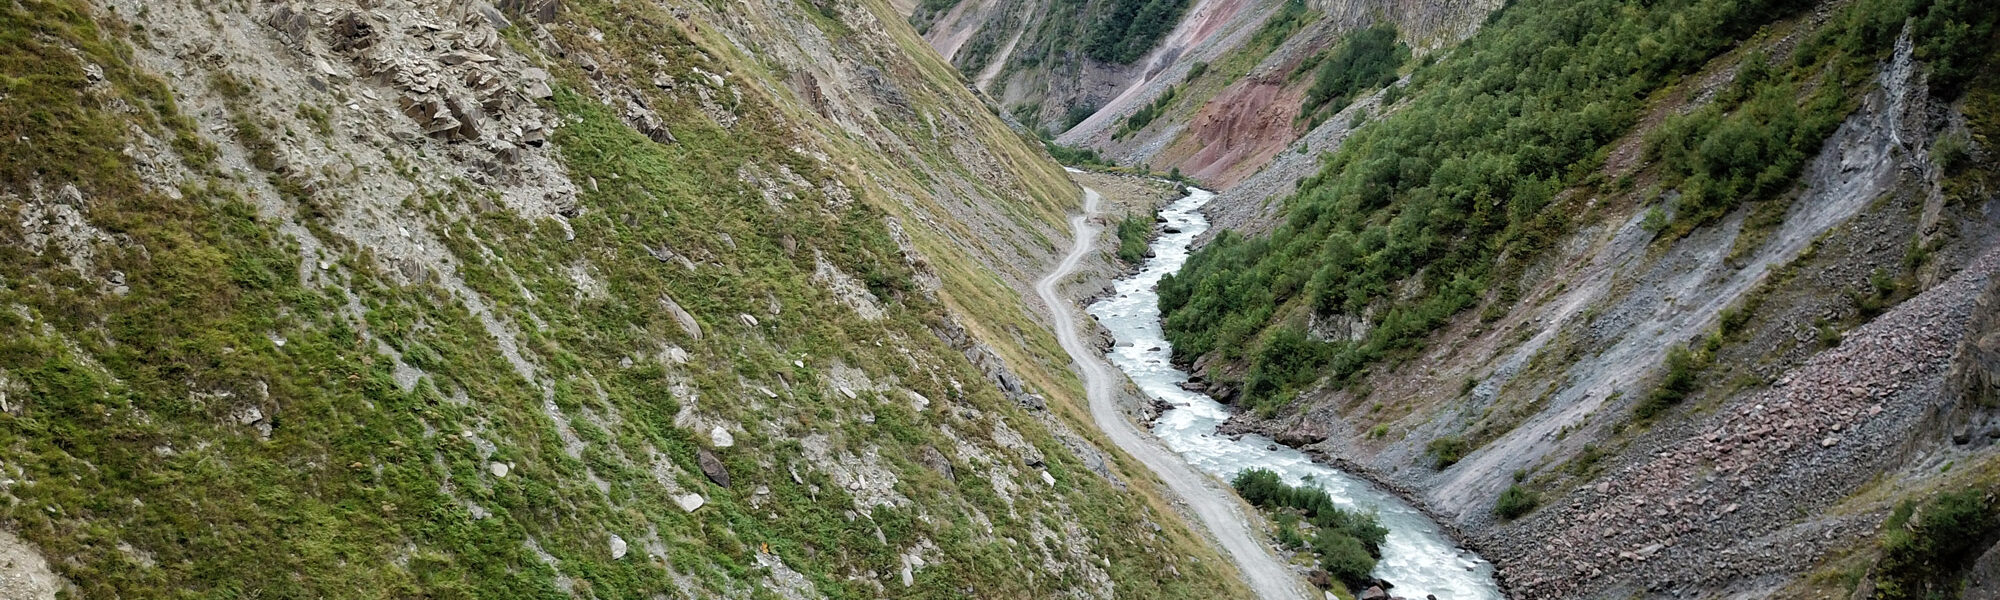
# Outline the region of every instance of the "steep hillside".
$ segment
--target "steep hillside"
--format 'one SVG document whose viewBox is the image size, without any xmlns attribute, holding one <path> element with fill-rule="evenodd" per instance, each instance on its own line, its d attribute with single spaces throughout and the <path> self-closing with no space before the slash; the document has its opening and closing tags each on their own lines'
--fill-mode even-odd
<svg viewBox="0 0 2000 600">
<path fill-rule="evenodd" d="M 1271 5 L 1257 0 L 971 0 L 954 3 L 947 1 L 918 3 L 909 18 L 940 53 L 949 59 L 975 87 L 988 94 L 1028 128 L 1049 135 L 1061 133 L 1104 109 L 1126 105 L 1141 86 L 1160 77 L 1177 77 L 1190 63 L 1212 54 L 1264 14 Z"/>
<path fill-rule="evenodd" d="M 0 13 L 0 317 L 0 595 L 11 597 L 729 597 L 1242 597 L 1233 572 L 1160 500 L 1146 471 L 1089 434 L 1080 385 L 1021 293 L 1050 256 L 1080 191 L 1033 144 L 1004 127 L 887 4 L 764 2 L 749 6 L 587 0 L 254 2 L 22 0 Z"/>
<path fill-rule="evenodd" d="M 1341 62 L 1339 47 L 1363 32 L 1393 31 L 1392 38 L 1423 53 L 1463 40 L 1498 3 L 1488 0 L 1457 0 L 1442 3 L 1365 0 L 1191 0 L 1168 30 L 1147 13 L 1169 2 L 972 1 L 912 5 L 910 19 L 940 53 L 948 57 L 976 89 L 986 92 L 1026 127 L 1066 144 L 1094 148 L 1116 162 L 1157 172 L 1178 170 L 1224 190 L 1248 176 L 1339 109 L 1313 110 L 1327 105 L 1321 65 Z M 1158 32 L 1147 52 L 1112 55 L 1094 50 L 1109 30 Z"/>
<path fill-rule="evenodd" d="M 1344 128 L 1357 117 L 1352 114 L 1332 115 L 1382 86 L 1379 78 L 1397 72 L 1408 60 L 1386 60 L 1398 52 L 1422 56 L 1469 36 L 1499 3 L 1481 0 L 1418 3 L 1365 0 L 1288 0 L 1274 3 L 1250 34 L 1232 39 L 1174 78 L 1155 78 L 1132 90 L 1126 103 L 1108 107 L 1058 138 L 1064 143 L 1094 148 L 1121 164 L 1144 165 L 1158 172 L 1178 171 L 1219 190 L 1229 191 L 1287 151 L 1301 150 L 1308 134 L 1325 138 L 1324 129 Z M 1367 82 L 1341 82 L 1365 74 Z M 1380 57 L 1368 56 L 1376 50 L 1387 53 Z"/>
<path fill-rule="evenodd" d="M 1249 231 L 1217 235 L 1161 293 L 1174 350 L 1245 411 L 1234 425 L 1319 451 L 1402 487 L 1467 529 L 1521 597 L 1913 597 L 1952 593 L 1996 538 L 1990 405 L 1989 308 L 2000 222 L 1995 222 L 1996 34 L 1993 12 L 1970 1 L 1628 2 L 1511 2 L 1463 43 L 1401 70 L 1402 80 L 1384 93 L 1362 87 L 1297 147 L 1326 155 L 1281 155 L 1218 202 L 1219 223 Z M 1313 172 L 1293 190 L 1282 175 Z"/>
</svg>

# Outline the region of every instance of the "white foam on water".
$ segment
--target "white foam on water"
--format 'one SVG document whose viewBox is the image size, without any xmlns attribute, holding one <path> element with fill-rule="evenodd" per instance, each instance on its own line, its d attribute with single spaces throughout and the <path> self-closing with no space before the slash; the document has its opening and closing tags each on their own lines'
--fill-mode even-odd
<svg viewBox="0 0 2000 600">
<path fill-rule="evenodd" d="M 1117 339 L 1106 358 L 1127 374 L 1143 393 L 1174 405 L 1154 424 L 1153 433 L 1197 468 L 1227 480 L 1242 470 L 1261 467 L 1277 472 L 1288 484 L 1321 486 L 1341 508 L 1375 513 L 1389 532 L 1373 575 L 1392 584 L 1394 596 L 1419 599 L 1431 594 L 1442 600 L 1495 600 L 1504 598 L 1493 578 L 1493 566 L 1470 551 L 1459 547 L 1434 521 L 1404 501 L 1369 482 L 1315 462 L 1300 452 L 1255 435 L 1234 440 L 1216 433 L 1217 427 L 1230 416 L 1225 407 L 1206 395 L 1180 388 L 1190 377 L 1171 363 L 1171 346 L 1162 333 L 1156 286 L 1164 276 L 1178 271 L 1189 258 L 1192 241 L 1210 226 L 1198 209 L 1216 195 L 1192 188 L 1189 195 L 1160 211 L 1168 227 L 1179 232 L 1160 235 L 1151 246 L 1155 256 L 1147 261 L 1141 272 L 1116 282 L 1113 294 L 1087 308 Z"/>
</svg>

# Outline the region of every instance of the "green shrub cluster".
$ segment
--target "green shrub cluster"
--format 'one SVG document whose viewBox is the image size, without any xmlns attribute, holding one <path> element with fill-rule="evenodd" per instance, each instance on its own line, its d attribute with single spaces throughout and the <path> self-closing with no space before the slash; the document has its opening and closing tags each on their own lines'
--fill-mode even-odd
<svg viewBox="0 0 2000 600">
<path fill-rule="evenodd" d="M 1331 357 L 1332 345 L 1310 339 L 1303 330 L 1293 327 L 1284 327 L 1273 332 L 1259 351 L 1246 381 L 1244 391 L 1248 397 L 1263 400 L 1278 399 L 1287 391 L 1308 385 L 1320 376 L 1319 368 Z"/>
<path fill-rule="evenodd" d="M 1395 81 L 1397 69 L 1411 56 L 1409 47 L 1397 40 L 1397 31 L 1393 24 L 1383 23 L 1351 33 L 1317 67 L 1314 85 L 1307 91 L 1301 115 L 1310 115 L 1322 111 L 1337 112 L 1350 103 L 1354 94 L 1383 87 Z"/>
<path fill-rule="evenodd" d="M 1143 215 L 1134 214 L 1126 217 L 1117 224 L 1116 233 L 1119 243 L 1117 255 L 1120 259 L 1128 263 L 1136 264 L 1145 258 L 1152 230 L 1151 220 Z"/>
<path fill-rule="evenodd" d="M 1498 498 L 1493 510 L 1495 515 L 1507 520 L 1513 520 L 1530 512 L 1539 506 L 1541 499 L 1540 493 L 1517 484 L 1509 486 Z"/>
<path fill-rule="evenodd" d="M 963 0 L 921 0 L 911 13 L 907 20 L 920 33 L 927 33 L 930 27 L 941 17 Z"/>
<path fill-rule="evenodd" d="M 1349 584 L 1364 584 L 1369 580 L 1388 532 L 1380 525 L 1376 515 L 1340 509 L 1323 489 L 1312 486 L 1292 486 L 1283 482 L 1276 472 L 1265 469 L 1250 469 L 1238 473 L 1231 483 L 1241 496 L 1255 506 L 1268 510 L 1296 510 L 1318 529 L 1308 544 L 1319 557 L 1322 568 L 1335 578 Z M 1293 531 L 1294 540 L 1302 541 L 1302 536 Z M 1281 527 L 1281 538 L 1286 527 Z"/>
<path fill-rule="evenodd" d="M 1066 131 L 1087 119 L 1101 109 L 1101 106 L 1091 105 L 1068 106 L 1063 118 L 1061 129 Z"/>
<path fill-rule="evenodd" d="M 1200 77 L 1207 72 L 1210 63 L 1203 61 L 1198 61 L 1191 65 L 1184 79 L 1184 82 L 1190 82 Z"/>
<path fill-rule="evenodd" d="M 1121 64 L 1130 63 L 1143 56 L 1155 46 L 1159 40 L 1175 26 L 1187 5 L 1187 0 L 1111 0 L 1108 12 L 1092 22 L 1084 49 L 1088 57 L 1103 62 Z"/>
<path fill-rule="evenodd" d="M 1929 83 L 1934 93 L 1948 99 L 1958 96 L 1972 79 L 1990 67 L 1994 56 L 2000 52 L 2000 12 L 1991 3 L 1980 0 L 1912 0 L 1911 16 L 1917 16 L 1914 33 L 1917 40 L 1915 56 L 1930 67 Z"/>
<path fill-rule="evenodd" d="M 1312 20 L 1304 0 L 1288 0 L 1272 16 L 1267 18 L 1263 25 L 1246 46 L 1252 48 L 1273 49 Z"/>
<path fill-rule="evenodd" d="M 1043 141 L 1045 148 L 1052 157 L 1060 163 L 1069 166 L 1082 167 L 1086 166 L 1105 167 L 1115 166 L 1111 162 L 1104 159 L 1096 150 L 1089 148 L 1067 146 L 1048 140 Z"/>
<path fill-rule="evenodd" d="M 1144 128 L 1160 115 L 1164 113 L 1167 107 L 1175 100 L 1179 90 L 1178 86 L 1171 86 L 1152 102 L 1127 117 L 1121 124 L 1120 128 L 1114 135 L 1114 139 L 1121 139 L 1131 133 Z"/>
<path fill-rule="evenodd" d="M 1648 135 L 1647 156 L 1661 166 L 1663 184 L 1681 189 L 1676 214 L 1680 233 L 1720 217 L 1745 202 L 1771 197 L 1788 188 L 1806 162 L 1816 155 L 1823 140 L 1840 124 L 1850 103 L 1842 86 L 1818 85 L 1803 107 L 1797 100 L 1802 83 L 1786 79 L 1773 80 L 1761 57 L 1748 57 L 1734 85 L 1718 100 L 1691 114 L 1671 118 Z M 1731 94 L 1743 97 L 1739 102 L 1729 102 Z"/>
<path fill-rule="evenodd" d="M 1461 438 L 1454 436 L 1444 436 L 1432 440 L 1426 447 L 1426 455 L 1432 459 L 1434 467 L 1440 470 L 1450 467 L 1461 459 L 1467 453 L 1471 451 L 1471 444 Z"/>
<path fill-rule="evenodd" d="M 1280 306 L 1306 301 L 1314 312 L 1365 317 L 1375 326 L 1359 340 L 1331 342 L 1320 367 L 1342 383 L 1375 361 L 1409 353 L 1450 317 L 1490 297 L 1489 314 L 1500 316 L 1517 297 L 1520 269 L 1569 229 L 1572 210 L 1553 206 L 1559 190 L 1589 182 L 1609 143 L 1631 129 L 1653 92 L 1700 67 L 1756 30 L 1813 4 L 1804 0 L 1582 0 L 1524 0 L 1512 3 L 1463 46 L 1413 74 L 1402 109 L 1358 131 L 1285 204 L 1286 221 L 1266 237 L 1219 236 L 1160 286 L 1166 332 L 1181 360 L 1217 351 L 1229 359 L 1269 355 L 1257 351 Z M 1881 23 L 1899 23 L 1927 0 L 1864 0 L 1844 7 L 1789 62 L 1746 77 L 1725 108 L 1705 109 L 1676 122 L 1655 146 L 1680 182 L 1692 184 L 1689 215 L 1718 214 L 1758 194 L 1772 194 L 1788 183 L 1800 164 L 1852 107 L 1862 85 L 1846 85 L 1887 53 L 1895 34 Z"/>
<path fill-rule="evenodd" d="M 1990 544 L 2000 525 L 1993 496 L 1985 489 L 1970 488 L 1939 495 L 1919 505 L 1911 500 L 1898 505 L 1884 525 L 1881 546 L 1883 555 L 1874 570 L 1875 598 L 1883 600 L 1911 600 L 1957 596 L 1960 575 Z"/>
<path fill-rule="evenodd" d="M 1634 409 L 1634 417 L 1641 421 L 1649 421 L 1680 403 L 1695 390 L 1699 382 L 1697 376 L 1698 371 L 1705 367 L 1705 361 L 1686 346 L 1675 346 L 1669 350 L 1665 363 L 1665 371 L 1660 382 Z"/>
</svg>

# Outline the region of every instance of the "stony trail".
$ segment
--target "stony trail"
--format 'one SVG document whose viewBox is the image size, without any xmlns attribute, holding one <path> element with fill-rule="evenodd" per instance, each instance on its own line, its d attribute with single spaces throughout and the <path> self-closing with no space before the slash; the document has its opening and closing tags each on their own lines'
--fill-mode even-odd
<svg viewBox="0 0 2000 600">
<path fill-rule="evenodd" d="M 1142 431 L 1119 410 L 1115 398 L 1119 388 L 1119 375 L 1079 333 L 1075 307 L 1058 293 L 1057 286 L 1076 271 L 1083 260 L 1095 249 L 1095 241 L 1102 228 L 1092 223 L 1100 208 L 1101 195 L 1096 191 L 1086 187 L 1083 211 L 1069 220 L 1074 234 L 1073 246 L 1058 265 L 1035 285 L 1036 292 L 1049 310 L 1059 342 L 1071 356 L 1084 383 L 1093 420 L 1112 442 L 1147 466 L 1199 517 L 1201 524 L 1224 549 L 1257 596 L 1269 600 L 1310 598 L 1303 585 L 1255 534 L 1238 501 L 1216 481 L 1192 467 L 1179 456 Z"/>
</svg>

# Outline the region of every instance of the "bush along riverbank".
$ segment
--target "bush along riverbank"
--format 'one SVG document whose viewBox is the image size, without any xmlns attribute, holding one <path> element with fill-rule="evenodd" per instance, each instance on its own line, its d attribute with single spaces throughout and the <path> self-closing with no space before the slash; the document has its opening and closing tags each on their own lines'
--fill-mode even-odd
<svg viewBox="0 0 2000 600">
<path fill-rule="evenodd" d="M 1388 533 L 1373 514 L 1340 509 L 1323 489 L 1309 485 L 1293 486 L 1284 483 L 1277 473 L 1267 469 L 1258 468 L 1241 471 L 1231 484 L 1243 498 L 1259 508 L 1271 513 L 1277 527 L 1277 535 L 1280 545 L 1288 550 L 1308 551 L 1315 557 L 1319 571 L 1312 576 L 1314 582 L 1324 588 L 1337 585 L 1347 588 L 1365 588 L 1379 585 L 1371 576 Z"/>
</svg>

